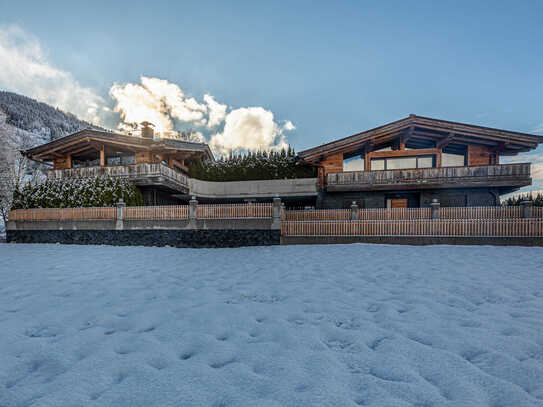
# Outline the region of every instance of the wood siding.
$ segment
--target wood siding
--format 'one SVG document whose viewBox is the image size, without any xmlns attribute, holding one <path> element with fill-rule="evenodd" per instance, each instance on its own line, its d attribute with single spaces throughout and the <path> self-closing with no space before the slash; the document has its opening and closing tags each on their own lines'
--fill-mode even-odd
<svg viewBox="0 0 543 407">
<path fill-rule="evenodd" d="M 468 145 L 467 154 L 468 160 L 468 166 L 486 166 L 491 164 L 491 154 L 487 147 L 475 145 Z"/>
</svg>

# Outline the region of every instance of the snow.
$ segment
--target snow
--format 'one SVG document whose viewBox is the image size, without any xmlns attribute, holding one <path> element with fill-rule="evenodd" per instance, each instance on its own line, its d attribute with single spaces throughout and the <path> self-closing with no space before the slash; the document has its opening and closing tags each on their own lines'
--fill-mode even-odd
<svg viewBox="0 0 543 407">
<path fill-rule="evenodd" d="M 375 245 L 285 246 L 230 249 L 186 249 L 129 247 L 0 244 L 0 406 L 489 406 L 543 406 L 543 252 L 542 248 L 445 246 L 418 247 Z"/>
</svg>

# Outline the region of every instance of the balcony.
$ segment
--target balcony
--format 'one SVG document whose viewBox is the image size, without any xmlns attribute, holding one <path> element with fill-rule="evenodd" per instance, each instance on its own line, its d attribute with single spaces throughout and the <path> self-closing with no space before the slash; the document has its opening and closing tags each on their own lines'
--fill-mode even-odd
<svg viewBox="0 0 543 407">
<path fill-rule="evenodd" d="M 86 178 L 92 178 L 102 176 L 118 177 L 123 178 L 133 183 L 138 186 L 145 186 L 166 187 L 177 192 L 188 193 L 188 180 L 187 176 L 162 164 L 140 163 L 142 164 L 115 166 L 93 167 L 62 169 L 54 169 L 47 172 L 47 179 Z"/>
<path fill-rule="evenodd" d="M 531 184 L 530 169 L 531 163 L 517 163 L 498 165 L 465 167 L 451 167 L 416 169 L 375 171 L 360 171 L 331 173 L 327 175 L 326 190 L 330 192 L 388 190 L 430 189 L 445 188 L 490 187 L 515 189 Z"/>
</svg>

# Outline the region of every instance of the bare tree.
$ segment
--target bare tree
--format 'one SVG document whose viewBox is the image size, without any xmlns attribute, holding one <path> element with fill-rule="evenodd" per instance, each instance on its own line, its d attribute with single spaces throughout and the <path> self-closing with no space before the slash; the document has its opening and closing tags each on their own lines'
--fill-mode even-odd
<svg viewBox="0 0 543 407">
<path fill-rule="evenodd" d="M 31 147 L 33 143 L 32 135 L 27 132 L 19 130 L 3 122 L 0 122 L 0 224 L 7 222 L 9 211 L 12 206 L 14 192 L 21 189 L 25 182 L 35 182 L 38 178 L 42 168 L 36 168 L 32 174 L 28 176 L 29 170 L 29 160 L 19 152 Z"/>
</svg>

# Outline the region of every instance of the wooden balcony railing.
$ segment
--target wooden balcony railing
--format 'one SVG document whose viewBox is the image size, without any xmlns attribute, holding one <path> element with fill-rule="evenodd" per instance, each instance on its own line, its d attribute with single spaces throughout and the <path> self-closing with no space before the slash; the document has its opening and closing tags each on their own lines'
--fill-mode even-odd
<svg viewBox="0 0 543 407">
<path fill-rule="evenodd" d="M 113 166 L 76 168 L 66 169 L 54 169 L 47 172 L 47 179 L 84 178 L 90 178 L 102 176 L 107 176 L 124 178 L 133 182 L 137 185 L 153 185 L 161 182 L 165 182 L 173 188 L 184 191 L 188 190 L 188 177 L 185 175 L 160 163 L 151 164 L 147 163 L 141 163 L 140 164 Z"/>
<path fill-rule="evenodd" d="M 333 173 L 327 174 L 327 180 L 326 189 L 331 191 L 394 189 L 409 189 L 455 187 L 493 186 L 498 187 L 519 187 L 531 184 L 530 171 L 531 163 L 516 163 L 488 166 L 428 168 L 422 169 L 391 170 L 377 171 L 358 171 Z"/>
</svg>

